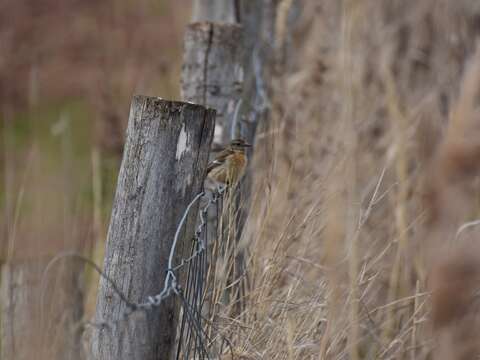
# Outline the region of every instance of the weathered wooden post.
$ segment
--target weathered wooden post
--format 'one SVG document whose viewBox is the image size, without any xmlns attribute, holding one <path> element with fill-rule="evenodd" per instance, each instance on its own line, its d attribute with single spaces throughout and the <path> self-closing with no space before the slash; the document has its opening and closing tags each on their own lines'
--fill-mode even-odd
<svg viewBox="0 0 480 360">
<path fill-rule="evenodd" d="M 238 109 L 239 102 L 242 94 L 243 76 L 243 44 L 242 27 L 236 24 L 201 22 L 190 24 L 187 28 L 185 36 L 185 46 L 181 84 L 182 99 L 217 109 L 217 116 L 215 134 L 215 141 L 217 145 L 224 144 L 230 140 L 232 122 Z"/>
<path fill-rule="evenodd" d="M 166 101 L 155 97 L 135 96 L 132 103 L 122 164 L 120 170 L 107 241 L 104 270 L 131 302 L 143 302 L 148 297 L 159 293 L 162 289 L 166 273 L 169 253 L 177 226 L 188 204 L 202 189 L 209 150 L 214 131 L 215 111 L 196 104 Z M 166 360 L 170 359 L 175 336 L 178 315 L 173 299 L 169 298 L 158 307 L 143 313 L 134 319 L 95 331 L 93 342 L 93 358 L 98 360 L 119 359 Z M 102 278 L 99 289 L 96 316 L 96 321 L 115 322 L 126 308 L 126 304 L 120 299 L 106 280 Z M 179 240 L 184 246 L 193 235 L 197 211 L 190 211 L 185 228 Z M 181 249 L 177 254 L 182 255 Z"/>
<path fill-rule="evenodd" d="M 217 109 L 217 119 L 215 133 L 215 147 L 227 144 L 231 138 L 242 137 L 253 145 L 258 123 L 265 119 L 268 106 L 265 84 L 263 80 L 266 52 L 272 47 L 275 1 L 271 0 L 195 0 L 192 18 L 194 22 L 188 26 L 185 37 L 185 47 L 182 77 L 182 96 L 184 100 L 192 101 Z M 226 241 L 230 258 L 225 264 L 232 267 L 222 273 L 228 277 L 227 283 L 235 283 L 235 286 L 227 286 L 230 293 L 241 298 L 246 286 L 246 271 L 244 263 L 247 242 L 240 242 L 249 207 L 251 182 L 251 174 L 248 172 L 236 190 L 227 194 L 228 211 L 224 213 L 223 237 L 232 241 Z"/>
<path fill-rule="evenodd" d="M 239 11 L 242 25 L 244 29 L 244 54 L 243 63 L 246 76 L 245 76 L 242 99 L 243 101 L 241 114 L 245 118 L 242 129 L 242 136 L 249 142 L 253 144 L 255 141 L 257 126 L 266 120 L 269 108 L 268 99 L 268 79 L 264 78 L 268 75 L 271 65 L 271 60 L 275 50 L 274 45 L 276 40 L 274 34 L 274 28 L 276 13 L 276 4 L 280 2 L 273 0 L 251 0 L 251 1 L 239 1 Z M 247 184 L 247 189 L 252 184 Z"/>
<path fill-rule="evenodd" d="M 240 117 L 239 112 L 243 87 L 243 61 L 244 57 L 243 46 L 243 29 L 241 25 L 229 23 L 201 22 L 191 23 L 187 28 L 185 36 L 182 78 L 182 98 L 187 101 L 191 101 L 217 109 L 214 143 L 216 148 L 226 145 L 233 137 L 237 137 L 239 133 Z M 229 211 L 225 211 L 222 222 L 223 243 L 229 249 L 220 257 L 228 259 L 223 263 L 226 268 L 216 270 L 222 275 L 225 282 L 232 280 L 233 275 L 230 266 L 236 256 L 234 234 L 237 229 L 233 225 L 234 219 L 226 213 L 236 213 L 235 208 L 231 206 L 233 202 L 229 200 L 230 196 L 226 196 L 226 203 Z M 215 218 L 218 211 L 213 209 L 209 219 L 211 225 L 207 227 L 212 232 L 216 232 L 217 228 L 214 224 L 219 220 Z M 227 282 L 219 287 L 222 288 L 227 287 Z M 216 299 L 211 299 L 210 303 L 217 303 Z M 232 242 L 223 240 L 232 238 Z M 215 237 L 217 233 L 209 235 Z"/>
<path fill-rule="evenodd" d="M 194 0 L 193 7 L 192 15 L 192 19 L 194 22 L 207 21 L 225 23 L 233 23 L 238 22 L 239 14 L 239 0 Z"/>
</svg>

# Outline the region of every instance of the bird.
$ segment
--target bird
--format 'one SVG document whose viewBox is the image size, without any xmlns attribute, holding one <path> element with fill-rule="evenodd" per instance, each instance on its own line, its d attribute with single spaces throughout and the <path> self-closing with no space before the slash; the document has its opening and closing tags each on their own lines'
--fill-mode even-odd
<svg viewBox="0 0 480 360">
<path fill-rule="evenodd" d="M 235 186 L 242 177 L 248 162 L 245 150 L 248 147 L 252 147 L 244 139 L 238 138 L 233 140 L 221 151 L 218 154 L 207 166 L 207 177 L 217 183 L 228 186 Z"/>
</svg>

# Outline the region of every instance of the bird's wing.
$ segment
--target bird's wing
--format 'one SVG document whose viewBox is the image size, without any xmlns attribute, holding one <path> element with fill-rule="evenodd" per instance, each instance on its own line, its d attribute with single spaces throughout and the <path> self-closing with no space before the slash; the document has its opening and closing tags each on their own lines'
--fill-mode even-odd
<svg viewBox="0 0 480 360">
<path fill-rule="evenodd" d="M 234 153 L 233 150 L 227 148 L 222 151 L 216 156 L 214 160 L 209 163 L 207 167 L 207 173 L 208 173 L 215 168 L 225 163 L 225 161 L 228 157 Z"/>
</svg>

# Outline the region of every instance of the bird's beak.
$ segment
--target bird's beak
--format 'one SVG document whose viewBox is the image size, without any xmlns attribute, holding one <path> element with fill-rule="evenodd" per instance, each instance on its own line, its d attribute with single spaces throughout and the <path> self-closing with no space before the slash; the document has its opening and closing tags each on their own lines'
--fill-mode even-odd
<svg viewBox="0 0 480 360">
<path fill-rule="evenodd" d="M 252 147 L 252 145 L 248 143 L 244 143 L 243 146 L 246 147 Z"/>
</svg>

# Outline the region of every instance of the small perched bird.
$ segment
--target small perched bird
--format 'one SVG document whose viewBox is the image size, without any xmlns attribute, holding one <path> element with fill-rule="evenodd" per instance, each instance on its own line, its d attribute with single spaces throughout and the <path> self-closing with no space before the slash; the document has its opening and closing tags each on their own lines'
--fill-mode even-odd
<svg viewBox="0 0 480 360">
<path fill-rule="evenodd" d="M 247 164 L 247 157 L 245 153 L 245 148 L 252 146 L 242 139 L 235 139 L 230 142 L 230 144 L 217 155 L 214 160 L 210 162 L 207 168 L 207 177 L 215 181 L 215 182 L 229 186 L 235 186 L 238 181 L 242 178 Z"/>
</svg>

